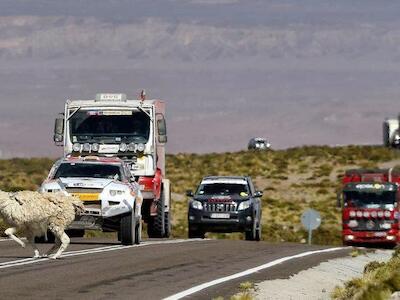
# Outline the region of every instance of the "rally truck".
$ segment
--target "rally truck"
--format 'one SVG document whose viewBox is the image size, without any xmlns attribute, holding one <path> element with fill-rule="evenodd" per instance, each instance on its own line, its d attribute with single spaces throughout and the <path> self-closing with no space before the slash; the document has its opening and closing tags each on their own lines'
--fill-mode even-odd
<svg viewBox="0 0 400 300">
<path fill-rule="evenodd" d="M 141 241 L 141 230 L 142 226 L 141 217 L 141 212 L 142 198 L 139 186 L 136 182 L 131 180 L 130 170 L 128 165 L 118 158 L 111 158 L 90 156 L 80 158 L 74 157 L 63 158 L 57 161 L 51 169 L 47 178 L 42 184 L 40 188 L 41 192 L 60 192 L 80 198 L 83 202 L 86 210 L 81 215 L 77 216 L 73 223 L 69 226 L 67 232 L 71 237 L 83 236 L 86 230 L 101 230 L 107 232 L 117 232 L 119 239 L 123 245 L 139 244 Z"/>
<path fill-rule="evenodd" d="M 97 94 L 95 99 L 81 100 L 67 100 L 65 106 L 64 113 L 56 119 L 54 133 L 54 140 L 56 144 L 64 147 L 64 156 L 69 157 L 80 157 L 91 156 L 116 157 L 121 159 L 130 165 L 131 176 L 139 183 L 143 198 L 142 217 L 147 224 L 148 236 L 161 238 L 170 236 L 170 183 L 165 174 L 165 145 L 167 141 L 167 134 L 165 116 L 165 102 L 160 100 L 147 100 L 143 90 L 139 99 L 129 100 L 125 94 Z"/>
<path fill-rule="evenodd" d="M 393 169 L 355 169 L 346 171 L 343 180 L 343 187 L 341 192 L 338 196 L 338 206 L 342 207 L 342 237 L 344 245 L 365 244 L 384 244 L 395 245 L 400 242 L 399 221 L 400 217 L 399 210 L 399 193 L 400 173 Z"/>
</svg>

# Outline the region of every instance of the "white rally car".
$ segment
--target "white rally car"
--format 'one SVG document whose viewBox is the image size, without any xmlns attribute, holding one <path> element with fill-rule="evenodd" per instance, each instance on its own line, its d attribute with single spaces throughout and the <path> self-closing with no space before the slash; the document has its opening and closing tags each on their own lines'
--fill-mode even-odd
<svg viewBox="0 0 400 300">
<path fill-rule="evenodd" d="M 122 160 L 118 158 L 92 157 L 79 158 L 73 157 L 60 159 L 54 164 L 47 178 L 40 187 L 40 191 L 45 192 L 56 192 L 63 191 L 71 195 L 77 196 L 84 202 L 85 208 L 85 213 L 77 217 L 68 229 L 74 232 L 80 232 L 82 237 L 85 229 L 90 229 L 106 231 L 114 231 L 118 232 L 118 237 L 122 244 L 126 245 L 139 244 L 141 240 L 141 231 L 142 225 L 141 207 L 143 199 L 140 191 L 139 186 L 131 176 L 129 166 Z"/>
</svg>

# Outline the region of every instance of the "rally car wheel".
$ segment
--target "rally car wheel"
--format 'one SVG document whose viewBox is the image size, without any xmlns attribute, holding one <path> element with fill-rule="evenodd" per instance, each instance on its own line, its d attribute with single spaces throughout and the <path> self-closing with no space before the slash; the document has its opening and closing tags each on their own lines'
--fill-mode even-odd
<svg viewBox="0 0 400 300">
<path fill-rule="evenodd" d="M 124 245 L 133 245 L 135 241 L 136 231 L 136 226 L 133 213 L 131 211 L 131 213 L 124 215 L 121 219 L 120 229 L 120 233 L 121 243 Z"/>
<path fill-rule="evenodd" d="M 140 219 L 136 225 L 135 232 L 135 244 L 140 244 L 141 242 L 142 226 L 142 222 Z"/>
</svg>

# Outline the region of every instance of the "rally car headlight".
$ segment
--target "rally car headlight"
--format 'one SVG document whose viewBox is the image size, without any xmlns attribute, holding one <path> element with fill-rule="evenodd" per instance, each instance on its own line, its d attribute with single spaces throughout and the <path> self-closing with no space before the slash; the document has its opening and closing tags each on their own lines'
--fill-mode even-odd
<svg viewBox="0 0 400 300">
<path fill-rule="evenodd" d="M 194 209 L 202 210 L 203 208 L 203 206 L 201 202 L 196 200 L 192 200 L 192 203 L 191 204 Z"/>
<path fill-rule="evenodd" d="M 110 196 L 114 196 L 121 195 L 125 193 L 125 191 L 121 190 L 110 190 L 109 192 Z"/>
<path fill-rule="evenodd" d="M 139 143 L 137 146 L 137 150 L 140 152 L 143 152 L 145 148 L 145 145 L 143 143 Z"/>
<path fill-rule="evenodd" d="M 251 200 L 246 200 L 248 201 L 244 201 L 239 204 L 238 209 L 239 210 L 243 210 L 248 209 L 251 205 Z"/>
</svg>

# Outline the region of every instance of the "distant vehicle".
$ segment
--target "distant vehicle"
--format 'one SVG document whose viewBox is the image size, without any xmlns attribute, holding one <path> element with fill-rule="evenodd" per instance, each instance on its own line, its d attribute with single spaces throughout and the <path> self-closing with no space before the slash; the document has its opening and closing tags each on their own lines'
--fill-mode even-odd
<svg viewBox="0 0 400 300">
<path fill-rule="evenodd" d="M 245 239 L 260 241 L 262 228 L 261 221 L 262 210 L 261 209 L 261 203 L 262 191 L 256 191 L 250 177 L 240 176 L 210 176 L 203 178 L 195 193 L 191 191 L 187 191 L 187 195 L 191 198 L 189 202 L 188 215 L 188 234 L 189 238 L 204 238 L 205 232 L 245 232 Z"/>
<path fill-rule="evenodd" d="M 248 150 L 266 150 L 270 149 L 271 145 L 266 139 L 258 137 L 250 139 L 250 140 L 248 144 Z"/>
<path fill-rule="evenodd" d="M 386 119 L 383 124 L 383 142 L 384 146 L 388 147 L 392 147 L 399 148 L 400 146 L 399 124 L 399 119 Z"/>
<path fill-rule="evenodd" d="M 73 236 L 83 236 L 85 230 L 89 230 L 116 231 L 122 244 L 126 245 L 139 244 L 141 240 L 142 219 L 141 212 L 141 208 L 143 200 L 139 186 L 131 177 L 130 167 L 125 162 L 118 158 L 111 158 L 87 156 L 83 158 L 71 157 L 58 160 L 53 166 L 47 178 L 41 186 L 40 190 L 44 192 L 57 192 L 61 191 L 78 197 L 83 201 L 86 209 L 84 214 L 80 216 L 72 223 L 68 229 L 74 233 Z"/>
<path fill-rule="evenodd" d="M 400 201 L 398 186 L 400 182 L 400 173 L 394 169 L 355 169 L 346 171 L 343 181 L 342 195 L 338 195 L 338 206 L 342 208 L 342 235 L 344 244 L 349 245 L 370 243 L 377 244 L 388 244 L 395 245 L 400 242 L 399 227 L 398 221 L 400 213 L 399 209 Z"/>
</svg>

